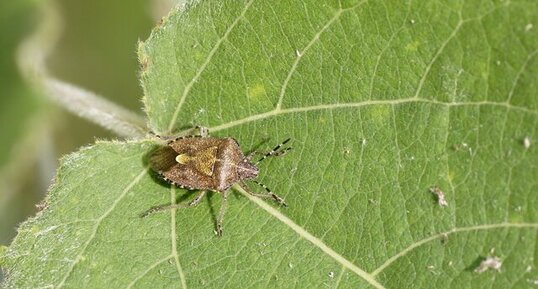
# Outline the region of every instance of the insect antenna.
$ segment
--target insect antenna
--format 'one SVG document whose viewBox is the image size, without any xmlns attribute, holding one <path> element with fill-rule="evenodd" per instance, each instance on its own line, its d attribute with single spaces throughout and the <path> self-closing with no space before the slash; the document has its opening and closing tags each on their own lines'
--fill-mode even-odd
<svg viewBox="0 0 538 289">
<path fill-rule="evenodd" d="M 278 151 L 280 148 L 291 140 L 291 138 L 289 138 L 287 139 L 268 152 L 261 158 L 255 163 L 255 165 L 259 164 L 262 161 L 269 157 L 277 156 L 281 156 L 288 152 L 288 151 L 292 149 L 292 147 L 287 147 L 279 151 Z"/>
</svg>

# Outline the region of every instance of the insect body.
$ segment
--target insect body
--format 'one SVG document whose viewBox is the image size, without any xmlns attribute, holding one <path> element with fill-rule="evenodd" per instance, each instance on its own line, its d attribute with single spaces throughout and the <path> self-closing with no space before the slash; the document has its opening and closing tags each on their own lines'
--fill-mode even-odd
<svg viewBox="0 0 538 289">
<path fill-rule="evenodd" d="M 188 207 L 197 205 L 205 195 L 207 191 L 215 191 L 223 194 L 223 201 L 217 221 L 216 230 L 217 235 L 222 235 L 222 221 L 226 207 L 228 192 L 231 186 L 238 184 L 246 191 L 255 196 L 265 198 L 272 198 L 281 205 L 286 206 L 283 199 L 275 194 L 264 185 L 254 180 L 258 175 L 259 171 L 257 164 L 268 157 L 282 155 L 292 148 L 288 147 L 279 151 L 280 147 L 290 141 L 288 139 L 266 154 L 254 164 L 251 160 L 255 153 L 245 156 L 241 150 L 237 141 L 232 138 L 207 137 L 207 130 L 201 128 L 201 136 L 192 136 L 182 137 L 167 141 L 167 145 L 154 152 L 150 158 L 150 166 L 167 181 L 181 188 L 192 190 L 199 190 L 200 192 L 192 201 L 186 204 L 174 204 L 154 207 L 142 214 L 144 216 L 167 209 Z M 253 193 L 244 182 L 250 180 L 265 188 L 266 194 Z"/>
</svg>

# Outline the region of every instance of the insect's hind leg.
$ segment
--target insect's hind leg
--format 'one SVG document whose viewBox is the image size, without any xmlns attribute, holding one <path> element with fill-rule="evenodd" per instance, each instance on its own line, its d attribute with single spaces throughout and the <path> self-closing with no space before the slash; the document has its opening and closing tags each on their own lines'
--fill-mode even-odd
<svg viewBox="0 0 538 289">
<path fill-rule="evenodd" d="M 186 208 L 190 207 L 194 207 L 199 204 L 202 199 L 206 194 L 206 191 L 201 191 L 193 200 L 188 203 L 184 203 L 165 205 L 161 205 L 153 207 L 141 214 L 140 213 L 140 217 L 146 217 L 154 213 L 172 209 Z"/>
</svg>

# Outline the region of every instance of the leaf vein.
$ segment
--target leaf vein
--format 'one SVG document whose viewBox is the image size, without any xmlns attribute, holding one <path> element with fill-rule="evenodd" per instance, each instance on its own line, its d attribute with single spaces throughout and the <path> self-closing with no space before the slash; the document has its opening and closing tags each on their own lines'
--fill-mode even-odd
<svg viewBox="0 0 538 289">
<path fill-rule="evenodd" d="M 300 61 L 304 55 L 319 39 L 322 34 L 338 19 L 339 19 L 342 14 L 347 11 L 358 7 L 369 0 L 363 0 L 352 7 L 347 9 L 340 8 L 330 20 L 318 31 L 310 41 L 303 49 L 302 51 L 297 50 L 296 55 L 295 61 L 293 63 L 281 88 L 279 99 L 276 106 L 276 110 L 280 110 L 282 105 L 283 99 L 289 82 L 291 78 L 297 69 L 298 65 Z"/>
<path fill-rule="evenodd" d="M 514 79 L 506 101 L 507 104 L 510 104 L 515 90 L 523 73 L 524 73 L 529 63 L 538 53 L 538 49 L 536 49 L 528 55 L 521 67 L 519 71 L 517 73 L 515 78 Z"/>
<path fill-rule="evenodd" d="M 170 222 L 170 227 L 171 251 L 171 255 L 174 259 L 177 271 L 179 275 L 182 288 L 187 289 L 185 275 L 182 268 L 177 250 L 177 246 L 176 221 L 176 213 L 177 209 L 174 208 L 170 210 L 171 221 Z M 170 199 L 172 204 L 176 204 L 175 191 L 174 186 L 171 186 L 170 193 Z"/>
<path fill-rule="evenodd" d="M 404 30 L 405 26 L 405 24 L 408 20 L 409 14 L 411 10 L 410 7 L 411 7 L 411 3 L 409 3 L 407 11 L 402 24 L 400 26 L 391 36 L 384 47 L 383 47 L 378 55 L 377 55 L 375 64 L 374 66 L 374 70 L 370 79 L 370 90 L 368 98 L 370 99 L 372 98 L 375 79 L 377 76 L 378 68 L 381 61 L 382 57 L 388 49 L 396 37 L 400 32 Z M 387 14 L 386 17 L 388 21 L 390 18 Z"/>
<path fill-rule="evenodd" d="M 254 0 L 250 0 L 245 6 L 238 17 L 234 20 L 225 32 L 221 38 L 219 38 L 209 53 L 206 59 L 198 69 L 196 73 L 189 83 L 185 87 L 182 94 L 179 102 L 170 121 L 168 128 L 168 134 L 171 134 L 180 111 L 188 95 L 194 84 L 205 70 L 208 65 L 217 51 L 227 38 L 231 32 L 239 22 L 244 16 L 247 11 L 250 7 Z"/>
<path fill-rule="evenodd" d="M 457 34 L 459 30 L 465 21 L 461 19 L 461 15 L 460 14 L 460 19 L 458 23 L 446 40 L 444 41 L 436 52 L 431 60 L 426 67 L 426 68 L 423 75 L 420 80 L 414 96 L 415 100 L 419 98 L 419 95 L 424 85 L 426 79 L 433 65 L 442 53 L 448 44 Z"/>
<path fill-rule="evenodd" d="M 488 224 L 457 228 L 457 227 L 447 231 L 433 235 L 418 241 L 412 244 L 406 248 L 390 258 L 380 266 L 369 274 L 374 277 L 376 276 L 393 263 L 400 258 L 406 255 L 414 249 L 427 243 L 434 240 L 442 238 L 444 236 L 456 233 L 462 232 L 466 232 L 482 230 L 490 230 L 504 228 L 531 228 L 538 229 L 538 223 L 497 223 L 493 224 Z"/>
<path fill-rule="evenodd" d="M 334 286 L 335 289 L 339 287 L 340 283 L 343 278 L 344 273 L 346 269 L 345 266 L 342 266 L 342 267 L 339 274 Z"/>
<path fill-rule="evenodd" d="M 168 260 L 174 256 L 169 255 L 165 257 L 160 259 L 155 262 L 133 279 L 133 281 L 128 284 L 126 288 L 129 289 L 133 287 L 137 282 L 152 270 L 164 262 Z"/>
<path fill-rule="evenodd" d="M 394 130 L 394 142 L 396 150 L 396 172 L 395 176 L 396 180 L 396 185 L 401 196 L 403 200 L 402 204 L 404 207 L 403 213 L 405 216 L 405 222 L 407 225 L 407 231 L 412 239 L 411 225 L 409 221 L 408 211 L 407 207 L 407 200 L 405 200 L 405 195 L 402 190 L 402 184 L 400 178 L 401 168 L 403 167 L 402 163 L 401 150 L 398 139 L 399 137 L 398 132 L 398 128 L 396 122 L 396 111 L 395 106 L 392 106 L 392 119 Z M 402 240 L 403 236 L 400 236 L 396 239 Z M 403 230 L 400 234 L 404 234 Z M 386 249 L 386 244 L 385 247 Z"/>
<path fill-rule="evenodd" d="M 115 209 L 118 204 L 137 183 L 147 174 L 148 168 L 144 168 L 144 170 L 140 173 L 130 182 L 113 203 L 111 207 L 99 218 L 97 220 L 92 233 L 86 242 L 83 246 L 81 251 L 75 258 L 72 264 L 67 271 L 65 275 L 56 288 L 62 288 L 66 281 L 73 271 L 76 265 L 82 258 L 82 256 L 91 242 L 95 237 L 99 227 L 104 219 Z"/>
<path fill-rule="evenodd" d="M 265 202 L 249 194 L 240 187 L 235 184 L 234 189 L 263 209 L 268 213 L 286 225 L 300 236 L 310 242 L 332 258 L 362 278 L 376 288 L 381 289 L 385 289 L 385 287 L 381 284 L 371 275 L 348 260 L 328 246 L 321 240 L 310 233 L 283 214 Z"/>
<path fill-rule="evenodd" d="M 478 106 L 492 106 L 505 107 L 527 113 L 538 115 L 538 110 L 528 108 L 524 107 L 511 105 L 504 102 L 481 101 L 471 102 L 446 102 L 435 100 L 427 99 L 403 98 L 405 99 L 385 100 L 368 100 L 359 102 L 324 104 L 303 107 L 299 107 L 276 110 L 276 109 L 232 121 L 210 128 L 210 131 L 215 132 L 252 122 L 280 115 L 287 114 L 323 110 L 354 108 L 362 107 L 370 105 L 394 105 L 406 103 L 428 103 L 440 105 L 444 105 L 450 107 L 473 105 Z"/>
<path fill-rule="evenodd" d="M 446 177 L 449 185 L 452 199 L 452 205 L 450 205 L 451 211 L 452 223 L 455 225 L 457 222 L 456 210 L 458 207 L 456 203 L 456 192 L 454 184 L 452 180 L 451 174 L 450 169 L 451 171 L 450 164 L 450 154 L 445 154 Z M 448 144 L 450 132 L 450 110 L 446 109 L 446 117 L 444 117 L 445 121 L 445 125 L 446 133 L 444 141 L 444 145 L 445 149 L 448 149 Z M 423 175 L 426 173 L 423 171 Z"/>
</svg>

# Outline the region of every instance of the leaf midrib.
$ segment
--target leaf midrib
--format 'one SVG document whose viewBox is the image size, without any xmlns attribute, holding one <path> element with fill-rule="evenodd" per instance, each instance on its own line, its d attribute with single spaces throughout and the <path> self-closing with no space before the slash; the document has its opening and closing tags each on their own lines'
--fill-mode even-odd
<svg viewBox="0 0 538 289">
<path fill-rule="evenodd" d="M 383 285 L 376 280 L 376 277 L 385 269 L 399 259 L 415 249 L 429 242 L 455 233 L 506 228 L 520 229 L 531 228 L 538 229 L 538 223 L 512 223 L 508 222 L 480 225 L 465 227 L 456 227 L 450 230 L 434 234 L 417 241 L 413 243 L 388 259 L 370 273 L 364 270 L 338 253 L 320 239 L 315 236 L 276 209 L 262 200 L 252 196 L 247 193 L 239 187 L 233 187 L 235 189 L 252 202 L 280 221 L 296 233 L 300 237 L 310 242 L 324 253 L 347 269 L 354 273 L 376 288 L 381 289 L 386 289 Z M 112 206 L 99 218 L 94 228 L 93 234 L 88 239 L 80 252 L 75 259 L 75 261 L 58 286 L 60 288 L 62 287 L 80 258 L 89 244 L 96 234 L 100 223 L 106 216 L 112 212 L 117 205 L 123 198 L 148 172 L 148 167 L 141 171 L 126 187 L 114 202 Z M 154 268 L 168 260 L 174 258 L 176 261 L 176 267 L 179 262 L 177 246 L 173 246 L 176 238 L 175 221 L 176 210 L 171 210 L 171 231 L 170 236 L 174 252 L 167 256 L 158 260 L 151 265 L 128 284 L 127 288 L 131 287 L 140 279 Z M 187 289 L 185 275 L 180 265 L 177 268 L 180 276 L 182 287 Z M 171 202 L 175 202 L 175 197 L 174 188 L 170 188 Z"/>
<path fill-rule="evenodd" d="M 465 22 L 475 19 L 460 19 L 448 38 L 444 41 L 428 64 L 421 78 L 414 96 L 408 99 L 390 100 L 370 100 L 361 102 L 347 103 L 324 104 L 304 107 L 288 108 L 282 109 L 282 104 L 288 83 L 296 69 L 304 53 L 318 40 L 320 35 L 336 20 L 342 12 L 341 8 L 314 36 L 308 44 L 302 51 L 298 51 L 297 57 L 293 63 L 281 88 L 277 104 L 273 110 L 253 115 L 210 128 L 214 132 L 279 115 L 293 113 L 344 108 L 355 108 L 370 105 L 395 105 L 407 103 L 428 103 L 450 107 L 456 106 L 473 105 L 479 106 L 484 105 L 504 107 L 508 110 L 513 109 L 537 115 L 537 110 L 511 105 L 510 100 L 512 92 L 517 83 L 517 79 L 524 69 L 527 63 L 536 53 L 529 55 L 525 64 L 519 72 L 506 102 L 493 102 L 489 101 L 471 102 L 444 102 L 419 98 L 420 92 L 431 68 L 446 46 L 456 35 Z M 389 259 L 371 273 L 366 272 L 337 253 L 314 236 L 266 203 L 238 190 L 245 196 L 296 232 L 300 236 L 308 240 L 338 262 L 358 275 L 377 288 L 385 288 L 374 279 L 379 273 L 399 258 L 416 248 L 443 235 L 467 231 L 491 229 L 507 227 L 512 228 L 538 228 L 538 223 L 505 223 L 482 225 L 461 228 L 457 228 L 425 238 L 414 243 Z M 254 1 L 250 0 L 239 15 L 228 28 L 224 34 L 217 42 L 202 65 L 185 88 L 168 127 L 168 131 L 171 132 L 178 117 L 182 107 L 193 85 L 203 72 L 222 43 L 244 15 Z M 344 275 L 342 270 L 338 280 Z M 361 1 L 357 6 L 368 1 Z"/>
</svg>

